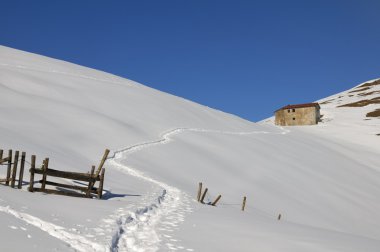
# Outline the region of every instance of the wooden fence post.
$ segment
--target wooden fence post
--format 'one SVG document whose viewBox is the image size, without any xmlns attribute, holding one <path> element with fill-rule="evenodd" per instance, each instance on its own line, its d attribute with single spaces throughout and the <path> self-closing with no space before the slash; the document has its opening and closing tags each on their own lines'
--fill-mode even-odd
<svg viewBox="0 0 380 252">
<path fill-rule="evenodd" d="M 22 187 L 23 177 L 24 171 L 25 161 L 26 153 L 24 152 L 22 152 L 21 159 L 20 169 L 19 176 L 18 185 L 18 189 L 21 189 Z"/>
<path fill-rule="evenodd" d="M 206 188 L 201 198 L 201 201 L 199 202 L 204 203 L 204 199 L 208 190 L 208 188 Z"/>
<path fill-rule="evenodd" d="M 246 196 L 243 197 L 242 209 L 240 210 L 244 211 L 245 210 L 246 200 Z"/>
<path fill-rule="evenodd" d="M 49 160 L 49 158 L 47 158 L 44 160 L 43 169 L 43 175 L 41 189 L 43 192 L 45 189 L 46 184 L 47 172 Z"/>
<path fill-rule="evenodd" d="M 89 183 L 87 193 L 86 191 L 86 196 L 89 197 L 91 196 L 91 191 L 94 184 L 95 179 L 94 176 L 95 166 L 93 165 L 91 170 Z"/>
<path fill-rule="evenodd" d="M 100 175 L 100 179 L 98 191 L 98 198 L 101 199 L 102 197 L 103 189 L 104 177 L 105 169 L 103 168 Z"/>
<path fill-rule="evenodd" d="M 19 151 L 16 151 L 15 154 L 13 169 L 12 171 L 11 186 L 13 189 L 15 186 L 15 182 L 17 170 L 18 162 L 19 155 Z"/>
<path fill-rule="evenodd" d="M 201 195 L 202 191 L 202 184 L 200 181 L 197 195 L 197 201 L 200 202 Z"/>
<path fill-rule="evenodd" d="M 9 150 L 8 153 L 8 163 L 7 170 L 6 185 L 9 186 L 10 179 L 11 173 L 12 157 L 12 150 Z"/>
<path fill-rule="evenodd" d="M 34 182 L 35 165 L 36 157 L 37 156 L 33 155 L 31 157 L 31 164 L 30 173 L 30 177 L 29 192 L 33 192 Z"/>
<path fill-rule="evenodd" d="M 243 212 L 245 208 L 245 204 L 247 200 L 247 198 L 245 195 L 243 198 L 243 204 L 241 205 L 241 209 Z"/>
<path fill-rule="evenodd" d="M 0 160 L 2 160 L 3 155 L 3 151 L 1 148 L 0 150 Z M 0 165 L 1 164 L 4 162 L 0 161 Z"/>
<path fill-rule="evenodd" d="M 220 194 L 211 205 L 214 206 L 216 206 L 217 202 L 220 200 L 221 196 Z"/>
<path fill-rule="evenodd" d="M 110 151 L 109 149 L 106 149 L 104 153 L 103 157 L 95 174 L 95 177 L 98 177 L 101 171 Z"/>
</svg>

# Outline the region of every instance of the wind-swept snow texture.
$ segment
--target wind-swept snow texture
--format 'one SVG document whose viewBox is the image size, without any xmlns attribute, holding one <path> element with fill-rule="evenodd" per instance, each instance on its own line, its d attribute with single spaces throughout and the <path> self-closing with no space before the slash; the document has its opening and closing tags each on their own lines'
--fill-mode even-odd
<svg viewBox="0 0 380 252">
<path fill-rule="evenodd" d="M 0 240 L 7 251 L 266 251 L 380 251 L 380 203 L 377 198 L 380 193 L 379 118 L 367 119 L 364 112 L 378 108 L 378 103 L 361 108 L 337 107 L 360 99 L 358 92 L 347 91 L 321 101 L 334 100 L 322 105 L 323 122 L 316 126 L 304 127 L 275 127 L 271 122 L 255 124 L 234 116 L 170 95 L 152 89 L 132 81 L 109 74 L 68 63 L 0 46 L 0 148 L 25 150 L 29 156 L 36 153 L 39 164 L 44 157 L 50 157 L 51 167 L 64 170 L 88 171 L 94 162 L 98 162 L 105 148 L 110 148 L 113 153 L 106 163 L 104 200 L 82 199 L 28 192 L 0 186 L 0 219 L 3 224 L 0 230 Z M 213 201 L 219 193 L 223 197 L 216 207 L 198 204 L 195 200 L 198 182 L 202 182 L 209 190 L 205 202 Z M 247 196 L 246 212 L 240 210 L 243 196 Z M 378 91 L 378 85 L 373 85 L 367 91 Z M 371 99 L 377 96 L 375 92 L 368 95 Z M 0 167 L 0 175 L 4 175 L 5 169 Z"/>
</svg>

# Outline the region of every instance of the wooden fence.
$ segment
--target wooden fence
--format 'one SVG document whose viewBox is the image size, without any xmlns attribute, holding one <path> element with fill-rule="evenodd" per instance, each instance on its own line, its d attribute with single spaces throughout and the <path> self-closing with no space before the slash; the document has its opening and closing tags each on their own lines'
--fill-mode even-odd
<svg viewBox="0 0 380 252">
<path fill-rule="evenodd" d="M 32 154 L 30 165 L 30 181 L 28 190 L 31 192 L 40 192 L 77 197 L 86 197 L 90 198 L 96 196 L 100 199 L 102 196 L 104 182 L 105 172 L 104 164 L 110 151 L 106 148 L 102 159 L 98 167 L 95 172 L 95 167 L 94 165 L 89 173 L 83 173 L 57 170 L 49 168 L 49 158 L 44 158 L 41 168 L 36 168 L 36 156 Z M 5 182 L 5 185 L 15 187 L 18 165 L 20 162 L 20 166 L 18 182 L 18 189 L 21 189 L 23 184 L 23 178 L 25 163 L 26 153 L 22 151 L 21 160 L 19 156 L 20 151 L 16 151 L 14 157 L 12 155 L 12 150 L 8 150 L 8 156 L 3 157 L 4 151 L 0 149 L 0 166 L 6 166 L 7 168 L 6 178 L 0 178 L 0 182 Z M 65 184 L 47 180 L 48 176 L 85 182 L 87 186 L 81 186 L 70 184 Z M 42 175 L 42 179 L 35 182 L 35 174 L 39 174 Z M 38 183 L 42 184 L 38 189 L 34 185 Z M 49 186 L 55 187 L 55 189 L 50 189 L 46 188 L 47 184 Z M 98 188 L 94 185 L 98 182 Z M 69 191 L 65 189 L 71 189 Z"/>
<path fill-rule="evenodd" d="M 49 168 L 49 158 L 45 158 L 41 168 L 36 168 L 35 163 L 36 157 L 33 155 L 31 159 L 30 177 L 29 192 L 42 192 L 54 194 L 78 197 L 93 197 L 94 193 L 99 199 L 103 197 L 102 196 L 104 180 L 105 168 L 103 168 L 105 162 L 107 158 L 109 153 L 107 148 L 100 163 L 95 173 L 95 167 L 94 165 L 89 173 L 84 173 L 64 171 L 57 170 Z M 74 180 L 86 182 L 88 186 L 81 186 L 59 183 L 47 180 L 47 176 Z M 40 189 L 34 187 L 35 182 L 34 179 L 36 173 L 42 175 L 42 179 L 38 181 L 41 185 Z M 63 188 L 80 191 L 79 192 L 63 190 L 51 189 L 47 189 L 46 185 L 54 186 L 58 188 Z M 96 182 L 100 181 L 98 188 L 94 187 Z"/>
</svg>

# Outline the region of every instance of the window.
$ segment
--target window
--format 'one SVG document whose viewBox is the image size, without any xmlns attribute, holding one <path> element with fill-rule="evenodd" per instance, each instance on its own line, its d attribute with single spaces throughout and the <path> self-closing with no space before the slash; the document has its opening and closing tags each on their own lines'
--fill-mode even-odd
<svg viewBox="0 0 380 252">
<path fill-rule="evenodd" d="M 295 117 L 293 117 L 293 120 L 295 120 Z"/>
<path fill-rule="evenodd" d="M 292 112 L 295 112 L 295 109 L 292 109 Z"/>
</svg>

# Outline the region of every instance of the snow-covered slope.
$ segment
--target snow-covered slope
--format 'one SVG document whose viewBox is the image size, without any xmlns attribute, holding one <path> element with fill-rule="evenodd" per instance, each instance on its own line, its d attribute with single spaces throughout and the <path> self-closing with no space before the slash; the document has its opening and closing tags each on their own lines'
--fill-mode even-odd
<svg viewBox="0 0 380 252">
<path fill-rule="evenodd" d="M 380 78 L 362 83 L 351 89 L 343 92 L 323 99 L 318 101 L 321 105 L 321 110 L 323 115 L 322 119 L 322 123 L 318 129 L 322 133 L 327 133 L 363 146 L 363 148 L 370 147 L 375 149 L 380 152 Z"/>
<path fill-rule="evenodd" d="M 351 108 L 336 108 L 327 102 L 323 123 L 312 127 L 279 128 L 265 123 L 257 124 L 149 88 L 125 79 L 68 63 L 0 46 L 0 130 L 1 148 L 22 149 L 41 158 L 48 155 L 52 167 L 63 170 L 88 171 L 90 166 L 99 159 L 104 148 L 111 148 L 114 154 L 106 163 L 105 200 L 82 199 L 33 193 L 0 186 L 0 220 L 4 224 L 0 230 L 2 244 L 7 250 L 60 251 L 318 251 L 377 251 L 380 246 L 380 203 L 376 200 L 380 192 L 379 148 L 372 145 L 380 136 L 371 135 L 368 127 L 354 118 L 347 120 L 338 111 Z M 213 201 L 219 193 L 223 197 L 216 207 L 198 204 L 195 200 L 198 182 L 203 182 L 209 190 L 205 202 Z M 338 137 L 341 127 L 348 133 L 351 128 L 374 137 L 358 144 L 359 132 Z M 243 196 L 247 196 L 246 212 L 240 210 Z M 376 124 L 379 119 L 372 119 L 371 123 Z"/>
<path fill-rule="evenodd" d="M 206 127 L 213 124 L 214 128 L 247 130 L 251 123 L 230 115 L 225 114 L 174 96 L 163 93 L 131 81 L 112 75 L 64 62 L 0 46 L 0 111 L 1 115 L 0 124 L 3 145 L 11 147 L 24 149 L 29 152 L 37 152 L 41 155 L 50 156 L 54 162 L 60 165 L 73 161 L 70 165 L 78 164 L 82 166 L 98 157 L 105 147 L 118 149 L 143 140 L 155 138 L 162 132 L 175 127 Z"/>
</svg>

